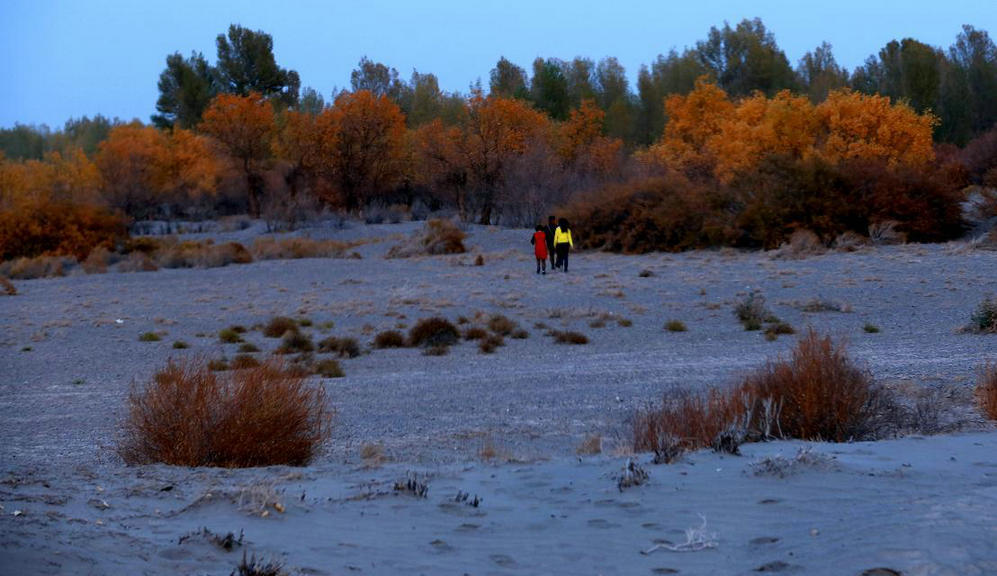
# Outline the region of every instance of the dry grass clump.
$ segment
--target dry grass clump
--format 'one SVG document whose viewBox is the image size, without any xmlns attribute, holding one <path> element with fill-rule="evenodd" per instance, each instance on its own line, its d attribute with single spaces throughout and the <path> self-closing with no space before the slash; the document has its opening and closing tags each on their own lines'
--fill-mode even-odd
<svg viewBox="0 0 997 576">
<path fill-rule="evenodd" d="M 965 327 L 966 331 L 977 333 L 997 333 L 997 297 L 993 298 L 986 298 L 979 304 L 977 308 L 971 316 L 969 325 Z"/>
<path fill-rule="evenodd" d="M 331 414 L 322 386 L 309 386 L 304 379 L 290 374 L 279 360 L 270 360 L 258 366 L 220 375 L 212 373 L 202 360 L 176 363 L 171 361 L 144 386 L 133 386 L 128 399 L 128 416 L 124 422 L 118 452 L 128 464 L 164 463 L 169 465 L 239 467 L 307 464 L 330 434 Z"/>
<path fill-rule="evenodd" d="M 448 254 L 457 254 L 467 252 L 463 242 L 466 237 L 465 233 L 459 229 L 455 223 L 449 220 L 431 219 L 426 222 L 422 244 L 426 253 L 431 255 Z"/>
<path fill-rule="evenodd" d="M 222 267 L 232 264 L 244 264 L 253 262 L 252 254 L 241 244 L 233 242 L 215 245 L 211 239 L 202 242 L 166 240 L 161 242 L 153 255 L 161 268 L 209 268 Z"/>
<path fill-rule="evenodd" d="M 488 335 L 488 331 L 481 327 L 475 326 L 471 326 L 466 329 L 464 333 L 464 339 L 469 341 L 474 340 L 480 340 L 486 338 Z"/>
<path fill-rule="evenodd" d="M 408 339 L 409 344 L 414 347 L 424 346 L 428 347 L 441 345 L 449 346 L 457 343 L 460 338 L 459 331 L 451 322 L 441 317 L 422 318 L 410 329 Z"/>
<path fill-rule="evenodd" d="M 687 332 L 687 327 L 683 321 L 677 320 L 669 320 L 664 327 L 666 331 L 673 332 Z"/>
<path fill-rule="evenodd" d="M 105 246 L 98 246 L 89 252 L 91 253 L 80 263 L 83 270 L 88 274 L 106 273 L 112 261 L 112 254 Z"/>
<path fill-rule="evenodd" d="M 764 297 L 760 292 L 752 291 L 747 296 L 736 303 L 734 311 L 735 315 L 739 321 L 743 325 L 745 330 L 752 331 L 761 329 L 764 322 L 768 319 L 773 317 L 771 311 L 767 308 Z"/>
<path fill-rule="evenodd" d="M 449 354 L 449 347 L 444 345 L 435 345 L 423 349 L 422 355 L 427 356 L 443 356 Z"/>
<path fill-rule="evenodd" d="M 510 337 L 514 339 L 529 339 L 529 332 L 522 328 L 518 328 L 511 333 Z"/>
<path fill-rule="evenodd" d="M 373 343 L 374 348 L 378 349 L 395 348 L 400 348 L 405 347 L 406 343 L 404 335 L 400 332 L 393 330 L 389 330 L 387 331 L 382 331 L 375 336 Z"/>
<path fill-rule="evenodd" d="M 501 314 L 497 314 L 490 317 L 487 324 L 489 330 L 502 336 L 508 336 L 519 327 L 516 322 Z"/>
<path fill-rule="evenodd" d="M 585 438 L 581 444 L 577 447 L 576 452 L 579 455 L 594 455 L 602 453 L 602 443 L 603 445 L 602 437 L 598 435 L 590 435 Z"/>
<path fill-rule="evenodd" d="M 31 258 L 23 257 L 0 263 L 0 275 L 13 279 L 23 280 L 65 276 L 68 271 L 78 263 L 73 258 L 65 256 L 37 256 Z"/>
<path fill-rule="evenodd" d="M 172 348 L 175 349 L 186 349 L 190 347 L 190 346 L 187 342 L 180 340 L 178 340 L 173 343 Z"/>
<path fill-rule="evenodd" d="M 783 322 L 777 322 L 768 325 L 765 329 L 764 333 L 766 340 L 773 341 L 777 339 L 779 335 L 788 335 L 795 334 L 795 329 L 790 324 Z"/>
<path fill-rule="evenodd" d="M 342 357 L 350 358 L 354 358 L 360 355 L 361 351 L 358 343 L 354 338 L 342 337 L 328 337 L 318 342 L 318 353 L 334 353 Z"/>
<path fill-rule="evenodd" d="M 310 336 L 295 330 L 296 331 L 287 331 L 284 335 L 281 341 L 281 345 L 275 350 L 279 354 L 286 354 L 310 352 L 314 351 L 315 347 L 313 342 Z"/>
<path fill-rule="evenodd" d="M 252 254 L 261 260 L 286 259 L 319 258 L 341 258 L 346 256 L 346 251 L 357 245 L 333 240 L 317 240 L 301 237 L 286 237 L 282 238 L 270 237 L 262 237 L 255 239 L 251 247 Z"/>
<path fill-rule="evenodd" d="M 580 345 L 587 344 L 589 341 L 587 336 L 581 333 L 573 331 L 567 331 L 553 330 L 548 333 L 554 338 L 555 343 L 561 344 Z"/>
<path fill-rule="evenodd" d="M 162 339 L 159 333 L 149 331 L 151 332 L 146 332 L 139 335 L 138 340 L 142 342 L 154 342 L 159 341 Z"/>
<path fill-rule="evenodd" d="M 341 378 L 345 375 L 338 361 L 330 358 L 326 358 L 315 363 L 313 367 L 314 373 L 324 378 Z"/>
<path fill-rule="evenodd" d="M 117 265 L 117 270 L 124 273 L 137 272 L 148 272 L 155 271 L 159 269 L 158 265 L 152 260 L 148 254 L 137 251 L 130 253 L 121 261 Z"/>
<path fill-rule="evenodd" d="M 787 259 L 802 259 L 810 256 L 822 254 L 826 252 L 826 247 L 815 233 L 809 230 L 799 229 L 792 233 L 787 242 L 781 245 L 773 255 L 774 258 Z"/>
<path fill-rule="evenodd" d="M 282 316 L 278 316 L 270 319 L 263 329 L 263 335 L 270 338 L 280 338 L 290 331 L 295 332 L 299 331 L 298 323 L 292 318 Z"/>
<path fill-rule="evenodd" d="M 239 343 L 244 342 L 240 332 L 233 327 L 229 327 L 219 331 L 219 340 L 224 343 Z"/>
<path fill-rule="evenodd" d="M 504 338 L 498 334 L 489 334 L 479 341 L 479 349 L 481 353 L 490 354 L 494 352 L 497 348 L 505 345 Z"/>
<path fill-rule="evenodd" d="M 486 263 L 482 254 L 478 254 L 474 260 L 473 264 L 475 265 L 473 266 L 482 266 Z"/>
<path fill-rule="evenodd" d="M 0 276 L 0 286 L 4 295 L 13 296 L 17 294 L 16 288 L 14 285 L 9 279 L 4 276 Z"/>
<path fill-rule="evenodd" d="M 238 352 L 243 353 L 253 353 L 261 351 L 257 346 L 251 343 L 247 342 L 243 342 L 238 348 Z"/>
<path fill-rule="evenodd" d="M 993 364 L 989 362 L 980 370 L 979 379 L 975 391 L 977 402 L 981 410 L 986 417 L 993 420 L 997 420 L 997 364 Z"/>
<path fill-rule="evenodd" d="M 874 333 L 878 333 L 882 330 L 878 326 L 871 323 L 866 323 L 863 327 L 863 332 L 872 334 Z"/>
<path fill-rule="evenodd" d="M 718 450 L 737 453 L 737 445 L 744 441 L 783 437 L 841 442 L 849 440 L 875 437 L 887 423 L 883 419 L 889 416 L 890 402 L 883 389 L 875 386 L 868 374 L 855 366 L 845 353 L 844 347 L 810 329 L 799 341 L 790 359 L 771 362 L 743 379 L 740 384 L 728 389 L 714 389 L 702 394 L 682 392 L 667 394 L 658 407 L 638 412 L 632 420 L 634 450 L 655 452 L 657 461 L 672 461 L 681 451 L 711 446 Z"/>
<path fill-rule="evenodd" d="M 227 359 L 223 357 L 224 358 L 219 358 L 208 361 L 207 366 L 209 370 L 214 371 L 226 371 L 230 369 L 229 363 Z"/>
<path fill-rule="evenodd" d="M 793 304 L 799 309 L 804 312 L 816 313 L 825 312 L 847 312 L 852 309 L 848 304 L 829 300 L 819 296 L 811 299 L 805 302 Z"/>
</svg>

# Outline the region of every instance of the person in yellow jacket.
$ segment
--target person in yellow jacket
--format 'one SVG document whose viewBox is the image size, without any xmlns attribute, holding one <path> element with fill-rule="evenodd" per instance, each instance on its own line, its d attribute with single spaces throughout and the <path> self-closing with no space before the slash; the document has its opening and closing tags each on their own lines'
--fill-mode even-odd
<svg viewBox="0 0 997 576">
<path fill-rule="evenodd" d="M 555 231 L 554 238 L 554 247 L 556 255 L 556 261 L 555 266 L 565 272 L 568 272 L 568 263 L 569 251 L 573 244 L 570 227 L 566 219 L 561 218 Z"/>
</svg>

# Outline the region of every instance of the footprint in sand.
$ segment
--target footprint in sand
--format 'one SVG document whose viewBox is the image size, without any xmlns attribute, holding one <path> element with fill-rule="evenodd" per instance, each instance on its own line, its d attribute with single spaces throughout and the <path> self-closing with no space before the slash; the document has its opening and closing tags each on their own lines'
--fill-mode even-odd
<svg viewBox="0 0 997 576">
<path fill-rule="evenodd" d="M 435 552 L 440 553 L 447 553 L 452 552 L 456 549 L 442 539 L 437 539 L 430 542 L 430 544 Z"/>
<path fill-rule="evenodd" d="M 605 529 L 618 528 L 622 526 L 608 521 L 604 519 L 592 519 L 587 522 L 588 526 L 592 528 Z"/>
<path fill-rule="evenodd" d="M 865 570 L 861 572 L 859 576 L 902 576 L 902 572 L 888 568 L 879 567 Z"/>
<path fill-rule="evenodd" d="M 794 572 L 802 570 L 801 566 L 792 565 L 782 561 L 774 561 L 762 565 L 754 569 L 753 572 L 768 573 L 779 573 Z"/>
<path fill-rule="evenodd" d="M 500 566 L 507 567 L 513 567 L 517 565 L 516 561 L 512 557 L 502 554 L 494 554 L 489 557 L 495 564 Z"/>
<path fill-rule="evenodd" d="M 779 542 L 781 538 L 773 537 L 758 537 L 753 539 L 749 541 L 749 544 L 753 546 L 759 546 L 773 544 Z"/>
<path fill-rule="evenodd" d="M 676 574 L 680 572 L 676 569 L 665 567 L 660 567 L 658 568 L 654 568 L 650 571 L 654 574 Z"/>
<path fill-rule="evenodd" d="M 759 504 L 764 504 L 762 505 L 771 504 L 776 504 L 781 502 L 781 499 L 773 498 L 767 498 L 760 501 L 759 500 Z"/>
</svg>

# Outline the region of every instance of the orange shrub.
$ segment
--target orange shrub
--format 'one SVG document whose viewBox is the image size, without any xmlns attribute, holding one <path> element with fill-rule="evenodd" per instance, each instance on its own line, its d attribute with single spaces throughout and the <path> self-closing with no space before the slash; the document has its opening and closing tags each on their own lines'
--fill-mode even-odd
<svg viewBox="0 0 997 576">
<path fill-rule="evenodd" d="M 111 249 L 127 237 L 126 220 L 120 215 L 100 206 L 41 200 L 20 202 L 9 210 L 0 210 L 0 260 L 41 255 L 70 255 L 80 260 L 85 259 L 93 248 L 100 246 Z"/>
<path fill-rule="evenodd" d="M 146 385 L 133 388 L 128 400 L 128 412 L 118 450 L 128 464 L 164 463 L 169 465 L 239 467 L 308 464 L 329 435 L 331 416 L 324 388 L 307 384 L 303 376 L 291 374 L 279 360 L 271 360 L 257 366 L 220 374 L 211 371 L 203 359 L 187 362 L 171 362 Z"/>
</svg>

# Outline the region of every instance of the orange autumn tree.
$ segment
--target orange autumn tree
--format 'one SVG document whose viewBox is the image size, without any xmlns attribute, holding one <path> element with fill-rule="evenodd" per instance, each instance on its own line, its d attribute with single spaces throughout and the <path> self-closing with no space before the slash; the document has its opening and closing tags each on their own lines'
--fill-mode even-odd
<svg viewBox="0 0 997 576">
<path fill-rule="evenodd" d="M 157 184 L 162 197 L 179 206 L 190 206 L 202 198 L 211 198 L 216 195 L 223 170 L 223 166 L 207 138 L 185 129 L 174 128 L 167 141 L 167 149 L 161 165 Z"/>
<path fill-rule="evenodd" d="M 461 145 L 463 137 L 460 127 L 447 126 L 438 118 L 413 130 L 410 140 L 413 160 L 412 165 L 414 182 L 433 191 L 439 200 L 451 202 L 456 206 L 461 219 L 465 219 L 467 211 L 467 197 L 468 173 L 465 156 Z"/>
<path fill-rule="evenodd" d="M 376 96 L 366 89 L 352 93 L 344 92 L 337 97 L 332 108 L 318 116 L 319 138 L 323 146 L 330 148 L 330 155 L 323 156 L 343 205 L 349 211 L 359 210 L 368 202 L 383 195 L 397 184 L 402 173 L 405 150 L 405 119 L 399 107 L 385 96 Z"/>
<path fill-rule="evenodd" d="M 123 210 L 126 214 L 140 219 L 150 217 L 161 199 L 158 194 L 161 167 L 165 162 L 167 151 L 166 136 L 155 128 L 143 125 L 137 121 L 129 124 L 115 126 L 105 141 L 100 144 L 96 160 L 102 181 L 103 195 L 110 205 Z"/>
<path fill-rule="evenodd" d="M 549 118 L 520 100 L 500 97 L 484 97 L 479 93 L 470 98 L 468 120 L 464 127 L 461 145 L 471 183 L 476 193 L 481 224 L 490 224 L 496 205 L 496 197 L 510 158 L 525 153 L 532 138 L 544 138 L 549 128 Z"/>
<path fill-rule="evenodd" d="M 605 125 L 605 112 L 598 107 L 592 99 L 582 100 L 580 107 L 571 111 L 568 119 L 559 126 L 556 133 L 557 152 L 566 167 L 572 168 L 584 175 L 605 176 L 620 171 L 621 165 L 622 139 L 604 137 Z"/>
<path fill-rule="evenodd" d="M 264 175 L 271 152 L 271 139 L 275 128 L 274 113 L 271 103 L 258 93 L 253 92 L 246 96 L 240 96 L 232 94 L 220 94 L 213 100 L 204 113 L 199 129 L 219 142 L 227 154 L 239 167 L 246 180 L 249 211 L 255 217 L 260 217 L 262 196 L 264 192 Z"/>
</svg>

